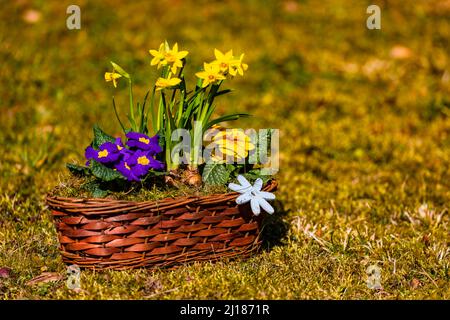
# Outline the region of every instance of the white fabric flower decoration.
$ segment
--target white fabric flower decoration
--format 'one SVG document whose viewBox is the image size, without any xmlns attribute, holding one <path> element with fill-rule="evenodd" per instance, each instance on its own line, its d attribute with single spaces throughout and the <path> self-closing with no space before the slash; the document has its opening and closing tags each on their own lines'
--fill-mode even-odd
<svg viewBox="0 0 450 320">
<path fill-rule="evenodd" d="M 229 189 L 242 194 L 235 200 L 238 205 L 244 204 L 250 201 L 252 213 L 256 216 L 260 214 L 260 208 L 263 208 L 267 213 L 272 214 L 274 213 L 274 209 L 266 200 L 275 200 L 275 195 L 269 192 L 261 191 L 263 183 L 262 179 L 258 178 L 252 187 L 251 183 L 243 176 L 239 174 L 237 178 L 240 184 L 231 183 L 228 185 Z"/>
</svg>

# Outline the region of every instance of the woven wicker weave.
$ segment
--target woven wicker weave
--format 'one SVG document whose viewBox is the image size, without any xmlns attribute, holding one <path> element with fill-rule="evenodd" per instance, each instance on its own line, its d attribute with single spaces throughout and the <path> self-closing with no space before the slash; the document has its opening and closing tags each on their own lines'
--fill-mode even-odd
<svg viewBox="0 0 450 320">
<path fill-rule="evenodd" d="M 260 237 L 261 217 L 253 215 L 248 205 L 236 206 L 235 199 L 240 194 L 234 193 L 193 197 L 168 198 L 160 201 L 135 202 L 106 199 L 80 199 L 49 196 L 47 202 L 52 212 L 59 238 L 61 254 L 65 263 L 78 265 L 83 268 L 98 269 L 128 269 L 142 267 L 171 267 L 184 263 L 203 260 L 212 261 L 222 258 L 247 257 L 260 248 Z M 264 191 L 275 191 L 278 183 L 273 180 L 264 186 Z"/>
</svg>

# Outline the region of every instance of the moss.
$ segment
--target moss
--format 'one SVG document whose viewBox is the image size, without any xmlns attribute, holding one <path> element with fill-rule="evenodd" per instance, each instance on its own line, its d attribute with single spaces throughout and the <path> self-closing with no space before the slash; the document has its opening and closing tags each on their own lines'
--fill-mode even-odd
<svg viewBox="0 0 450 320">
<path fill-rule="evenodd" d="M 193 187 L 185 185 L 181 185 L 176 188 L 165 185 L 162 178 L 157 181 L 153 181 L 144 185 L 140 183 L 134 183 L 130 185 L 123 191 L 108 191 L 106 198 L 119 200 L 136 201 L 160 200 L 166 198 L 171 198 L 187 196 L 197 196 L 217 194 L 221 194 L 229 192 L 226 186 L 210 186 L 204 185 L 200 187 Z M 95 178 L 89 177 L 78 177 L 70 175 L 67 175 L 62 182 L 50 191 L 48 195 L 64 197 L 85 198 L 91 198 L 95 197 L 87 186 L 91 183 L 96 181 Z"/>
</svg>

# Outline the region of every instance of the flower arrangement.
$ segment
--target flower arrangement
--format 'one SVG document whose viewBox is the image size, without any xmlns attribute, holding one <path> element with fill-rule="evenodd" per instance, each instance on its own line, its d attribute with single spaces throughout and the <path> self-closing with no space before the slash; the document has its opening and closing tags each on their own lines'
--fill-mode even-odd
<svg viewBox="0 0 450 320">
<path fill-rule="evenodd" d="M 224 258 L 247 257 L 259 250 L 261 243 L 260 237 L 263 211 L 271 214 L 275 211 L 268 201 L 274 200 L 278 181 L 270 178 L 277 169 L 276 147 L 278 139 L 276 130 L 227 129 L 221 124 L 248 116 L 245 112 L 215 116 L 215 98 L 228 93 L 231 89 L 222 89 L 222 85 L 235 77 L 244 75 L 248 68 L 243 55 L 235 56 L 231 50 L 225 53 L 215 49 L 213 61 L 204 63 L 202 68 L 195 74 L 197 84 L 189 88 L 184 70 L 189 52 L 180 49 L 176 43 L 172 47 L 165 41 L 155 50 L 150 50 L 151 64 L 160 74 L 141 102 L 134 102 L 132 76 L 116 63 L 111 61 L 112 69 L 104 74 L 105 80 L 116 88 L 126 83 L 129 93 L 129 105 L 127 121 L 122 121 L 113 98 L 113 111 L 124 134 L 120 137 L 111 136 L 95 124 L 93 140 L 85 150 L 85 165 L 67 164 L 69 171 L 80 177 L 81 188 L 91 194 L 87 197 L 76 188 L 68 194 L 53 193 L 47 197 L 47 203 L 53 215 L 60 244 L 60 250 L 64 263 L 95 269 L 126 269 L 144 267 L 169 267 L 194 261 L 212 261 Z M 271 157 L 267 162 L 269 145 Z M 175 191 L 167 196 L 166 190 Z M 208 189 L 218 185 L 219 189 Z M 160 192 L 162 196 L 152 197 Z"/>
<path fill-rule="evenodd" d="M 198 80 L 192 89 L 188 88 L 184 70 L 189 52 L 185 50 L 180 50 L 177 43 L 171 47 L 166 40 L 155 50 L 149 50 L 151 58 L 150 65 L 160 72 L 157 80 L 146 94 L 142 102 L 135 103 L 133 92 L 133 77 L 115 62 L 111 62 L 112 70 L 104 74 L 105 82 L 111 82 L 116 89 L 123 81 L 128 86 L 129 96 L 129 109 L 126 124 L 119 116 L 114 98 L 112 102 L 115 115 L 124 135 L 124 141 L 119 137 L 114 137 L 106 133 L 96 125 L 92 142 L 85 150 L 86 165 L 67 164 L 68 169 L 74 174 L 93 178 L 85 185 L 95 197 L 102 197 L 111 192 L 112 188 L 125 191 L 132 186 L 135 188 L 155 179 L 160 179 L 167 185 L 177 187 L 184 185 L 197 188 L 203 185 L 226 185 L 239 177 L 239 182 L 250 189 L 244 192 L 239 201 L 243 203 L 261 190 L 262 184 L 271 177 L 263 174 L 256 161 L 248 161 L 251 157 L 258 159 L 257 149 L 266 148 L 271 132 L 267 131 L 264 137 L 248 134 L 239 129 L 226 129 L 220 125 L 225 122 L 249 116 L 247 113 L 234 113 L 213 118 L 215 109 L 215 99 L 220 96 L 229 93 L 231 89 L 221 89 L 223 84 L 237 76 L 243 76 L 249 67 L 244 61 L 244 54 L 235 57 L 232 50 L 222 53 L 219 49 L 214 50 L 215 60 L 203 63 L 203 68 L 194 74 Z M 260 206 L 268 212 L 274 211 L 265 200 L 274 198 L 264 193 L 257 201 L 252 199 L 252 207 L 255 214 L 260 212 Z M 243 189 L 232 183 L 229 188 L 240 193 Z M 256 180 L 254 190 L 246 179 Z"/>
</svg>

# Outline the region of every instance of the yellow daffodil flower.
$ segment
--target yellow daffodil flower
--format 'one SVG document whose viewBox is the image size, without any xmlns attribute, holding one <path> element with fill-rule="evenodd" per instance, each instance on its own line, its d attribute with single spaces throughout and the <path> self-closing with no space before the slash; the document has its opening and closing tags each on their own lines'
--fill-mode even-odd
<svg viewBox="0 0 450 320">
<path fill-rule="evenodd" d="M 202 88 L 206 88 L 209 84 L 214 83 L 219 80 L 223 80 L 226 79 L 224 75 L 221 72 L 219 65 L 211 63 L 210 64 L 206 63 L 204 63 L 204 71 L 198 72 L 195 75 L 199 78 L 203 80 L 202 84 Z"/>
<path fill-rule="evenodd" d="M 246 71 L 248 69 L 248 65 L 242 62 L 244 55 L 245 54 L 241 54 L 240 58 L 235 60 L 230 63 L 230 75 L 235 76 L 238 72 L 242 77 L 245 70 Z"/>
<path fill-rule="evenodd" d="M 232 50 L 230 50 L 224 54 L 220 51 L 217 49 L 215 49 L 214 52 L 216 60 L 211 63 L 216 64 L 219 66 L 219 67 L 222 73 L 230 72 L 232 67 L 232 63 L 236 60 L 233 56 Z"/>
<path fill-rule="evenodd" d="M 114 68 L 112 72 L 106 72 L 104 76 L 106 82 L 112 81 L 115 88 L 116 86 L 117 88 L 117 79 L 121 78 L 123 76 L 115 72 Z"/>
<path fill-rule="evenodd" d="M 188 51 L 178 51 L 178 45 L 179 44 L 175 43 L 172 49 L 165 53 L 165 59 L 169 65 L 170 63 L 171 65 L 171 72 L 176 75 L 177 68 L 181 68 L 183 64 L 181 60 L 187 56 L 188 55 Z"/>
<path fill-rule="evenodd" d="M 158 78 L 155 85 L 157 91 L 161 90 L 165 88 L 172 87 L 178 85 L 181 81 L 181 79 L 177 78 L 171 78 L 169 73 L 169 78 Z"/>
<path fill-rule="evenodd" d="M 163 44 L 162 42 L 158 50 L 149 50 L 150 54 L 154 56 L 155 57 L 151 60 L 151 64 L 152 66 L 157 65 L 158 70 L 161 66 L 167 65 L 167 61 L 165 59 L 165 55 L 166 51 L 164 42 Z"/>
<path fill-rule="evenodd" d="M 149 50 L 150 54 L 155 57 L 151 60 L 151 65 L 158 65 L 158 70 L 162 66 L 171 65 L 171 69 L 170 69 L 173 74 L 176 74 L 177 68 L 181 68 L 183 65 L 182 60 L 188 55 L 189 51 L 178 51 L 178 45 L 176 42 L 171 49 L 162 43 L 158 50 Z"/>
</svg>

